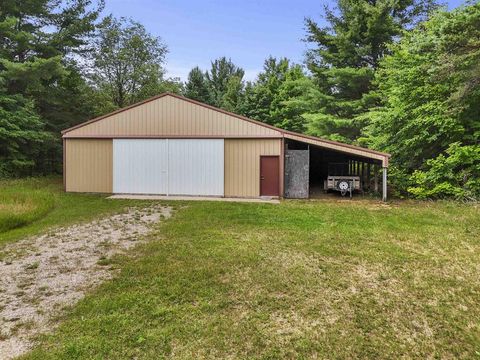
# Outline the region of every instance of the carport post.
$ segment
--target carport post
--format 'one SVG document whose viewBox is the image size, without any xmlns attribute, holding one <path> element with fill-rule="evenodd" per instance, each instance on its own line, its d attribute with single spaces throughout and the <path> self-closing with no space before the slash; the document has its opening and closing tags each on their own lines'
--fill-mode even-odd
<svg viewBox="0 0 480 360">
<path fill-rule="evenodd" d="M 383 173 L 382 186 L 383 190 L 382 199 L 384 202 L 387 201 L 387 167 L 383 167 Z"/>
<path fill-rule="evenodd" d="M 371 164 L 369 163 L 367 163 L 367 185 L 369 192 L 371 189 Z"/>
</svg>

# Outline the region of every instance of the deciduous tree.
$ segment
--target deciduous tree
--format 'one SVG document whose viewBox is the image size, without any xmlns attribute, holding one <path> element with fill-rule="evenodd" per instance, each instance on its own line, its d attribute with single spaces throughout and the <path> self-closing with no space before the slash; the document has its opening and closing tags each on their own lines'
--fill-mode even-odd
<svg viewBox="0 0 480 360">
<path fill-rule="evenodd" d="M 310 78 L 306 75 L 301 66 L 290 63 L 289 59 L 283 58 L 279 60 L 270 56 L 265 62 L 263 70 L 258 76 L 254 83 L 249 83 L 245 91 L 245 99 L 242 108 L 242 113 L 251 118 L 276 126 L 289 130 L 299 131 L 302 132 L 306 130 L 306 119 L 303 115 L 311 111 L 315 103 L 311 97 L 311 91 L 314 90 L 313 83 Z"/>
<path fill-rule="evenodd" d="M 90 77 L 97 89 L 106 93 L 109 97 L 112 104 L 117 107 L 122 107 L 159 93 L 163 88 L 164 63 L 167 50 L 166 46 L 159 37 L 153 36 L 147 32 L 144 26 L 137 22 L 123 18 L 117 19 L 112 16 L 108 16 L 103 21 L 99 28 L 98 36 L 95 40 Z"/>
</svg>

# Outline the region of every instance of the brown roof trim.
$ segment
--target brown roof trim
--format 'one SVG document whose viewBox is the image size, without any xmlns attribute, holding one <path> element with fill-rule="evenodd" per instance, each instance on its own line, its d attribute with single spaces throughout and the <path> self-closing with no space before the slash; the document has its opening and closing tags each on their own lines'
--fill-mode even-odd
<svg viewBox="0 0 480 360">
<path fill-rule="evenodd" d="M 391 154 L 378 151 L 367 148 L 362 147 L 335 141 L 321 138 L 294 132 L 286 130 L 282 130 L 284 134 L 288 134 L 304 138 L 326 143 L 329 144 L 341 146 L 356 150 L 368 152 L 374 154 L 383 156 L 387 157 L 391 157 Z"/>
<path fill-rule="evenodd" d="M 64 139 L 282 139 L 284 134 L 274 135 L 236 135 L 232 136 L 228 135 L 112 135 L 69 135 L 68 134 L 61 137 Z"/>
<path fill-rule="evenodd" d="M 63 134 L 92 123 L 133 108 L 166 96 L 171 96 L 181 100 L 189 102 L 194 104 L 200 106 L 246 121 L 257 125 L 277 131 L 283 134 L 289 134 L 305 138 L 349 148 L 387 157 L 391 157 L 390 154 L 381 152 L 358 146 L 356 146 L 339 142 L 302 134 L 278 128 L 271 125 L 236 114 L 198 101 L 173 93 L 166 92 L 145 100 L 120 109 L 77 125 L 64 130 L 61 133 Z"/>
</svg>

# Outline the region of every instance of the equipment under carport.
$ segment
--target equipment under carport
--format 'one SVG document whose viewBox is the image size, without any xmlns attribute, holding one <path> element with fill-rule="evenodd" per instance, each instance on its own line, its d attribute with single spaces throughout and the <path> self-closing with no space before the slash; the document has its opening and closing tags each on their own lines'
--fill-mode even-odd
<svg viewBox="0 0 480 360">
<path fill-rule="evenodd" d="M 327 180 L 325 180 L 325 191 L 332 190 L 339 191 L 343 197 L 348 193 L 349 193 L 351 199 L 353 191 L 357 190 L 357 191 L 361 189 L 360 178 L 359 176 L 328 176 Z"/>
<path fill-rule="evenodd" d="M 361 180 L 360 176 L 352 175 L 349 172 L 349 163 L 328 163 L 328 174 L 327 178 L 324 183 L 324 191 L 332 190 L 340 192 L 343 197 L 348 193 L 352 198 L 352 194 L 355 190 L 360 191 L 361 189 Z"/>
</svg>

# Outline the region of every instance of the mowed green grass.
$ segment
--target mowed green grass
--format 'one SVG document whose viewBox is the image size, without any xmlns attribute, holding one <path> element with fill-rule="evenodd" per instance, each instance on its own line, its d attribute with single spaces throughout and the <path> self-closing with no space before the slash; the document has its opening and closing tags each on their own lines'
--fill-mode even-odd
<svg viewBox="0 0 480 360">
<path fill-rule="evenodd" d="M 386 205 L 373 201 L 286 201 L 279 205 L 211 202 L 178 202 L 173 218 L 157 226 L 146 243 L 132 250 L 130 255 L 115 257 L 111 265 L 119 269 L 117 277 L 90 291 L 87 297 L 58 319 L 59 326 L 51 334 L 40 337 L 38 346 L 24 359 L 147 359 L 172 358 L 188 359 L 209 358 L 343 358 L 480 358 L 480 219 L 478 206 L 443 202 L 436 203 L 402 202 Z"/>
<path fill-rule="evenodd" d="M 128 201 L 111 201 L 103 195 L 66 193 L 63 192 L 62 178 L 58 177 L 45 177 L 14 180 L 0 180 L 0 253 L 2 245 L 29 236 L 45 232 L 48 228 L 62 226 L 94 219 L 99 216 L 122 211 L 126 206 L 142 204 L 142 202 Z"/>
</svg>

